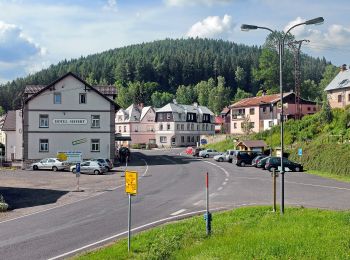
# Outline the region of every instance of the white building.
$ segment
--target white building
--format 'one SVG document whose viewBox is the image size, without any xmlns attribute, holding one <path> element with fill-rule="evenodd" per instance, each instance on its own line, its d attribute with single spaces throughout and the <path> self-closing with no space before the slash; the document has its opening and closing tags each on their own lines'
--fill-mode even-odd
<svg viewBox="0 0 350 260">
<path fill-rule="evenodd" d="M 161 108 L 156 111 L 156 142 L 159 147 L 182 146 L 193 146 L 200 142 L 200 135 L 215 135 L 214 122 L 214 113 L 206 107 L 195 104 L 193 105 L 185 105 L 179 104 L 175 103 L 170 103 Z"/>
<path fill-rule="evenodd" d="M 4 132 L 5 158 L 6 161 L 13 161 L 22 160 L 22 110 L 17 110 L 15 111 L 8 111 L 5 117 L 4 124 L 3 122 L 2 131 Z"/>
<path fill-rule="evenodd" d="M 5 120 L 6 114 L 2 116 L 0 116 L 0 143 L 4 145 L 5 145 L 5 133 L 2 129 L 3 125 Z"/>
<path fill-rule="evenodd" d="M 74 74 L 68 73 L 47 86 L 40 85 L 36 86 L 27 86 L 25 92 L 23 110 L 23 159 L 27 162 L 47 157 L 56 157 L 58 152 L 65 151 L 77 151 L 82 153 L 82 158 L 87 159 L 100 157 L 114 159 L 115 157 L 115 112 L 117 108 L 114 100 L 116 93 L 115 87 L 111 86 L 92 86 Z"/>
</svg>

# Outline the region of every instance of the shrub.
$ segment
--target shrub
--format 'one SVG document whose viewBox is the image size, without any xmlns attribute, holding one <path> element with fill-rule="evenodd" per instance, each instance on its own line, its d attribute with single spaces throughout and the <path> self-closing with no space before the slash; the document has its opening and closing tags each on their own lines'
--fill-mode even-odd
<svg viewBox="0 0 350 260">
<path fill-rule="evenodd" d="M 2 212 L 7 211 L 9 206 L 8 205 L 5 201 L 2 195 L 0 195 L 0 212 Z"/>
</svg>

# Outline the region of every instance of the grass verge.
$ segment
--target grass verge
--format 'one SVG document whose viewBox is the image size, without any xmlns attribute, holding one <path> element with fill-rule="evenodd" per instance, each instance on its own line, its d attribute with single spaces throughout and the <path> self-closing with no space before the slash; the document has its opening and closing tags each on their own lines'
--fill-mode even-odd
<svg viewBox="0 0 350 260">
<path fill-rule="evenodd" d="M 138 234 L 132 237 L 132 253 L 127 254 L 127 240 L 123 239 L 113 245 L 79 256 L 73 259 L 350 259 L 350 211 L 334 211 L 299 208 L 287 208 L 284 216 L 271 212 L 271 207 L 247 207 L 221 213 L 213 214 L 213 231 L 210 237 L 205 236 L 205 224 L 202 216 L 200 216 L 155 228 Z"/>
<path fill-rule="evenodd" d="M 307 170 L 307 172 L 306 173 L 315 175 L 323 177 L 340 181 L 346 182 L 350 182 L 350 176 L 346 175 L 338 175 L 327 172 L 315 170 Z"/>
</svg>

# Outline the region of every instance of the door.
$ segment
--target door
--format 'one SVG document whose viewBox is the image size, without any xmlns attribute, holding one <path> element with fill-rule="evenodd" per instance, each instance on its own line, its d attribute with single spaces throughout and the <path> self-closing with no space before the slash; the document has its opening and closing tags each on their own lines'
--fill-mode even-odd
<svg viewBox="0 0 350 260">
<path fill-rule="evenodd" d="M 47 169 L 47 165 L 48 159 L 44 159 L 40 161 L 38 165 L 38 168 L 41 169 Z"/>
<path fill-rule="evenodd" d="M 85 162 L 81 164 L 81 168 L 80 171 L 84 173 L 89 173 L 90 167 L 90 162 Z"/>
</svg>

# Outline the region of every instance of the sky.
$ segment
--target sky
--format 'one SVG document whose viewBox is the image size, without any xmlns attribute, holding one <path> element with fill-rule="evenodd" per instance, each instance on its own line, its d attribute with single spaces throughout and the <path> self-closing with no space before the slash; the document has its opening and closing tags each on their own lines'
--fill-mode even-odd
<svg viewBox="0 0 350 260">
<path fill-rule="evenodd" d="M 0 0 L 0 84 L 33 73 L 65 59 L 69 60 L 75 58 L 133 44 L 169 38 L 183 38 L 194 37 L 220 39 L 248 45 L 262 45 L 269 31 L 263 30 L 255 30 L 244 32 L 240 30 L 241 24 L 251 24 L 270 28 L 274 30 L 286 30 L 295 24 L 317 17 L 322 16 L 326 21 L 320 25 L 299 26 L 291 31 L 297 40 L 310 40 L 310 42 L 301 46 L 303 52 L 315 57 L 324 57 L 335 65 L 350 64 L 350 5 L 347 1 L 331 0 L 295 0 L 291 1 L 283 0 L 75 0 Z"/>
</svg>

